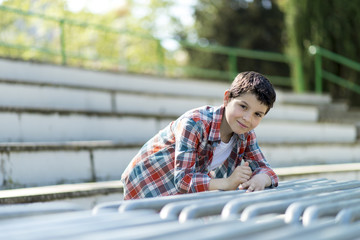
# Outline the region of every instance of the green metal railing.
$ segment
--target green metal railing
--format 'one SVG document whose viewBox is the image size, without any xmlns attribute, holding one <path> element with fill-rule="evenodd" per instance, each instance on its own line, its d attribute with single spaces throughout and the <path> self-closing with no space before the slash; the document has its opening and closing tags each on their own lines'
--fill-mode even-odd
<svg viewBox="0 0 360 240">
<path fill-rule="evenodd" d="M 225 74 L 231 82 L 238 72 L 237 69 L 237 65 L 238 57 L 274 62 L 277 62 L 289 64 L 291 63 L 291 59 L 286 55 L 280 53 L 263 51 L 245 49 L 229 47 L 216 45 L 208 45 L 204 47 L 186 42 L 179 42 L 184 47 L 192 48 L 198 51 L 207 52 L 214 54 L 221 54 L 227 56 L 228 60 L 228 65 L 229 69 L 227 72 L 223 72 L 224 76 Z M 269 76 L 272 82 L 279 85 L 291 86 L 291 81 L 290 77 L 274 76 Z"/>
<path fill-rule="evenodd" d="M 314 61 L 315 67 L 315 91 L 320 94 L 323 92 L 323 79 L 324 79 L 341 86 L 357 93 L 360 94 L 360 86 L 355 83 L 340 77 L 330 72 L 323 69 L 322 64 L 322 59 L 325 58 L 335 62 L 343 65 L 360 72 L 360 63 L 356 62 L 338 54 L 332 52 L 323 48 L 316 46 L 310 46 L 309 49 L 310 54 L 314 55 L 315 59 Z"/>
<path fill-rule="evenodd" d="M 180 69 L 181 73 L 189 74 L 193 76 L 220 79 L 227 79 L 232 80 L 238 71 L 237 64 L 238 57 L 290 64 L 292 60 L 286 55 L 279 53 L 234 48 L 214 45 L 209 45 L 205 47 L 195 44 L 191 44 L 187 42 L 178 42 L 184 48 L 191 48 L 197 51 L 223 55 L 227 57 L 228 70 L 224 71 L 212 69 L 208 69 L 191 66 L 182 66 L 174 64 L 175 61 L 168 58 L 167 50 L 161 44 L 161 40 L 149 35 L 133 32 L 126 30 L 121 30 L 102 25 L 86 23 L 65 18 L 60 18 L 32 12 L 24 11 L 2 5 L 0 5 L 0 12 L 4 12 L 1 15 L 8 13 L 26 17 L 33 17 L 54 23 L 59 29 L 59 37 L 58 41 L 60 46 L 57 46 L 56 49 L 47 47 L 30 45 L 18 44 L 11 42 L 7 42 L 0 38 L 0 47 L 15 49 L 22 51 L 35 51 L 52 56 L 60 57 L 60 63 L 64 65 L 71 65 L 71 59 L 77 59 L 87 61 L 108 61 L 116 64 L 125 62 L 128 66 L 134 64 L 148 66 L 152 69 L 156 69 L 155 73 L 159 75 L 168 75 L 168 72 Z M 133 63 L 128 59 L 121 59 L 122 56 L 115 57 L 103 56 L 96 56 L 90 57 L 83 54 L 75 53 L 69 51 L 69 33 L 66 29 L 70 26 L 80 27 L 86 29 L 90 29 L 99 33 L 108 33 L 115 34 L 119 36 L 131 36 L 143 40 L 152 41 L 155 45 L 155 59 L 152 63 L 145 62 L 141 63 L 137 62 Z M 271 79 L 274 84 L 286 86 L 292 86 L 290 76 L 270 76 L 264 72 Z M 117 43 L 109 43 L 111 45 Z"/>
<path fill-rule="evenodd" d="M 59 32 L 59 50 L 50 49 L 45 47 L 39 47 L 31 45 L 16 44 L 5 42 L 0 39 L 0 46 L 22 50 L 31 50 L 54 56 L 61 56 L 61 63 L 64 65 L 69 65 L 69 59 L 73 58 L 77 59 L 88 60 L 93 60 L 92 58 L 84 55 L 71 53 L 67 50 L 68 46 L 68 43 L 66 39 L 67 32 L 66 31 L 66 26 L 73 26 L 80 27 L 86 29 L 90 29 L 94 30 L 98 32 L 132 36 L 140 39 L 152 41 L 156 44 L 157 48 L 156 54 L 158 74 L 163 74 L 162 66 L 164 65 L 164 50 L 161 46 L 161 41 L 149 35 L 133 32 L 126 30 L 121 30 L 97 24 L 90 24 L 85 22 L 77 21 L 65 18 L 60 18 L 28 11 L 22 11 L 22 10 L 0 5 L 0 11 L 7 13 L 13 13 L 21 16 L 30 17 L 35 17 L 47 21 L 56 23 L 58 26 L 60 31 Z M 119 59 L 115 59 L 111 57 L 107 58 L 103 56 L 102 60 L 117 62 L 122 61 Z"/>
</svg>

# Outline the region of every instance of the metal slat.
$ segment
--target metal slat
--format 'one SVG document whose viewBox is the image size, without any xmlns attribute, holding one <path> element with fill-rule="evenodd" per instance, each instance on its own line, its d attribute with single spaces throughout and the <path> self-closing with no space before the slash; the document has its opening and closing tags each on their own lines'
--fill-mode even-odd
<svg viewBox="0 0 360 240">
<path fill-rule="evenodd" d="M 272 240 L 285 240 L 302 239 L 302 240 L 306 239 L 317 240 L 314 236 L 317 232 L 322 231 L 327 231 L 327 230 L 332 228 L 336 225 L 334 221 L 322 221 L 310 226 L 305 228 L 303 226 L 295 225 L 286 225 L 285 227 L 268 231 L 269 232 L 259 232 L 248 238 L 246 239 L 253 240 L 261 239 Z"/>
<path fill-rule="evenodd" d="M 320 218 L 323 216 L 335 215 L 344 208 L 346 207 L 359 206 L 360 204 L 360 199 L 350 199 L 350 200 L 328 203 L 324 203 L 308 207 L 304 212 L 303 217 L 303 225 L 306 226 L 313 224 Z"/>
<path fill-rule="evenodd" d="M 326 222 L 322 223 L 318 223 L 312 226 L 304 228 L 299 228 L 295 231 L 289 232 L 281 237 L 272 237 L 266 239 L 277 240 L 289 240 L 287 239 L 296 240 L 302 240 L 306 239 L 317 240 L 355 240 L 359 239 L 360 233 L 360 222 L 350 225 L 337 225 L 333 222 Z M 274 234 L 281 234 L 280 231 Z"/>
<path fill-rule="evenodd" d="M 341 200 L 355 198 L 359 198 L 360 196 L 360 189 L 351 189 L 349 190 L 339 191 L 331 193 L 328 193 L 324 195 L 320 195 L 316 198 L 311 200 L 312 201 L 304 201 L 300 200 L 290 205 L 287 209 L 285 215 L 285 221 L 289 224 L 300 224 L 300 218 L 307 207 L 309 207 L 313 205 L 327 203 L 336 202 Z"/>
<path fill-rule="evenodd" d="M 114 202 L 107 202 L 96 205 L 92 210 L 92 214 L 95 215 L 97 215 L 103 213 L 113 212 L 117 212 L 120 206 L 123 202 L 124 201 L 116 201 Z"/>
<path fill-rule="evenodd" d="M 54 203 L 50 202 L 48 203 L 36 203 L 24 204 L 6 205 L 0 206 L 0 220 L 5 218 L 6 219 L 19 217 L 23 217 L 31 215 L 36 215 L 51 214 L 64 212 L 85 210 L 82 207 L 76 204 L 72 204 L 67 202 L 58 202 Z"/>
<path fill-rule="evenodd" d="M 204 192 L 188 194 L 171 196 L 151 198 L 149 199 L 140 199 L 128 201 L 123 201 L 119 207 L 119 211 L 122 212 L 129 211 L 137 209 L 153 209 L 159 211 L 166 205 L 171 203 L 183 201 L 189 201 L 194 200 L 214 198 L 219 197 L 228 196 L 241 194 L 247 192 L 244 190 L 237 190 L 233 191 L 216 191 Z M 294 186 L 291 185 L 291 181 L 280 185 L 277 189 L 266 189 L 266 191 L 275 190 L 279 190 L 289 188 L 299 187 L 306 186 L 306 183 L 318 183 L 326 180 L 324 179 L 320 179 L 316 180 L 311 180 L 295 181 L 299 183 Z"/>
<path fill-rule="evenodd" d="M 78 240 L 107 239 L 202 239 L 236 239 L 241 238 L 254 239 L 355 239 L 360 236 L 360 181 L 338 182 L 326 179 L 299 179 L 279 183 L 279 187 L 274 189 L 267 189 L 263 191 L 247 193 L 243 190 L 233 191 L 218 191 L 136 200 L 119 201 L 103 203 L 96 206 L 91 210 L 73 209 L 67 205 L 41 205 L 40 209 L 25 207 L 35 205 L 0 207 L 0 239 L 27 239 L 31 240 L 52 239 L 74 239 Z"/>
<path fill-rule="evenodd" d="M 146 211 L 139 211 L 123 214 L 106 214 L 99 216 L 92 216 L 90 211 L 81 212 L 76 215 L 72 215 L 60 216 L 56 215 L 50 216 L 44 216 L 33 221 L 27 218 L 22 218 L 17 222 L 12 222 L 8 228 L 4 228 L 0 225 L 0 239 L 54 239 L 58 238 L 63 239 L 64 237 L 75 236 L 88 232 L 105 231 L 114 228 L 120 229 L 121 228 L 126 228 L 132 226 L 138 226 L 153 223 L 157 221 L 163 221 L 155 211 Z M 20 232 L 18 227 L 22 227 Z M 33 223 L 37 223 L 35 227 Z"/>
<path fill-rule="evenodd" d="M 290 198 L 292 199 L 274 201 L 270 202 L 263 202 L 250 205 L 244 209 L 241 215 L 241 220 L 243 221 L 247 221 L 260 215 L 268 214 L 273 213 L 280 214 L 284 214 L 289 205 L 299 200 L 298 198 Z M 306 196 L 301 199 L 304 200 L 310 200 L 314 198 L 314 196 Z"/>
<path fill-rule="evenodd" d="M 252 203 L 256 203 L 253 201 L 261 202 L 279 200 L 289 198 L 300 197 L 322 193 L 334 191 L 343 190 L 360 187 L 360 181 L 353 181 L 355 182 L 344 183 L 340 183 L 328 184 L 331 186 L 325 186 L 317 187 L 309 189 L 305 189 L 301 191 L 296 191 L 287 193 L 275 194 L 271 196 L 265 197 L 261 199 L 249 199 L 245 201 L 241 200 L 235 199 L 226 204 L 222 212 L 222 216 L 224 219 L 238 217 L 239 213 L 246 207 Z"/>
<path fill-rule="evenodd" d="M 270 229 L 279 228 L 283 227 L 286 225 L 282 218 L 270 217 L 266 218 L 263 218 L 252 221 L 246 222 L 242 222 L 238 220 L 224 220 L 220 221 L 215 224 L 203 224 L 194 229 L 190 231 L 184 231 L 173 234 L 160 235 L 153 239 L 173 239 L 171 240 L 180 239 L 219 239 L 235 239 L 239 237 L 244 238 L 253 234 L 260 231 L 266 231 Z"/>
<path fill-rule="evenodd" d="M 147 199 L 140 199 L 124 201 L 120 206 L 118 211 L 122 212 L 129 211 L 139 209 L 150 209 L 159 210 L 167 204 L 180 201 L 184 201 L 200 199 L 206 199 L 219 196 L 238 194 L 246 191 L 240 190 L 238 191 L 230 191 L 226 192 L 222 191 L 218 191 L 204 192 L 188 194 L 160 197 L 151 198 Z"/>
<path fill-rule="evenodd" d="M 234 197 L 228 197 L 221 199 L 210 199 L 206 202 L 199 202 L 192 204 L 190 204 L 182 210 L 179 216 L 179 222 L 185 222 L 191 219 L 219 214 L 221 214 L 222 210 L 226 204 L 230 201 L 234 199 Z M 272 193 L 279 192 L 285 192 L 290 191 L 286 189 L 282 190 L 272 189 L 271 190 L 261 191 L 257 192 L 245 193 L 241 195 L 237 195 L 235 199 L 248 199 L 250 195 L 258 199 L 262 199 L 264 197 L 268 196 Z"/>
<path fill-rule="evenodd" d="M 338 213 L 336 217 L 336 221 L 341 224 L 348 224 L 357 220 L 360 220 L 360 206 L 356 206 L 349 208 L 347 205 L 347 207 L 343 209 Z"/>
</svg>

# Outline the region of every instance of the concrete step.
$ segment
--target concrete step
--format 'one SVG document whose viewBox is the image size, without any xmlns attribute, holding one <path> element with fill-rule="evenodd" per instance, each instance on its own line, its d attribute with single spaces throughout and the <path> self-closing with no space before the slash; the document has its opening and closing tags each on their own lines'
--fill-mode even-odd
<svg viewBox="0 0 360 240">
<path fill-rule="evenodd" d="M 358 136 L 360 136 L 360 108 L 351 108 L 349 109 L 347 105 L 344 104 L 346 103 L 340 103 L 338 104 L 337 104 L 326 105 L 319 107 L 319 112 L 318 110 L 319 115 L 318 117 L 321 122 L 335 123 L 339 123 L 354 124 L 357 128 Z"/>
<path fill-rule="evenodd" d="M 0 59 L 0 81 L 7 83 L 26 84 L 30 84 L 40 85 L 44 87 L 65 87 L 79 89 L 86 89 L 88 90 L 117 92 L 138 94 L 152 94 L 165 95 L 172 98 L 175 96 L 203 98 L 209 98 L 216 103 L 222 100 L 224 91 L 229 87 L 230 83 L 209 81 L 202 81 L 190 79 L 179 79 L 155 77 L 146 75 L 120 74 L 92 71 L 82 69 L 19 61 L 13 61 L 4 59 Z M 327 104 L 331 102 L 331 98 L 327 95 L 305 94 L 296 94 L 277 90 L 277 101 L 279 105 L 285 104 L 298 105 L 316 105 Z M 58 90 L 56 96 L 62 91 Z"/>
<path fill-rule="evenodd" d="M 355 180 L 360 180 L 360 163 L 359 162 L 355 163 L 331 164 L 312 165 L 304 166 L 289 167 L 279 168 L 275 168 L 274 171 L 278 174 L 280 181 L 291 180 L 303 178 L 312 179 L 321 178 L 325 178 L 334 180 L 338 181 Z"/>
<path fill-rule="evenodd" d="M 92 89 L 71 87 L 67 86 L 32 84 L 20 82 L 8 82 L 0 80 L 0 107 L 9 108 L 31 108 L 76 111 L 87 111 L 113 113 L 128 113 L 169 115 L 178 116 L 191 109 L 206 105 L 215 105 L 217 106 L 222 104 L 222 96 L 215 97 L 173 96 L 151 93 L 144 93 L 125 91 L 117 91 L 110 89 Z M 311 106 L 306 106 L 277 104 L 266 117 L 267 119 L 297 121 L 318 121 L 319 115 L 317 107 Z"/>
<path fill-rule="evenodd" d="M 81 112 L 71 111 L 59 111 L 35 109 L 0 109 L 0 129 L 2 133 L 0 137 L 0 142 L 41 142 L 80 141 L 103 140 L 120 141 L 126 143 L 143 143 L 168 124 L 177 117 L 173 116 L 149 115 L 132 114 Z M 315 142 L 355 142 L 357 137 L 356 128 L 354 125 L 335 124 L 326 124 L 305 122 L 273 121 L 265 120 L 258 127 L 256 131 L 260 142 L 263 143 L 277 143 L 290 142 L 294 143 Z"/>
<path fill-rule="evenodd" d="M 139 149 L 140 145 L 130 145 L 105 141 L 96 141 L 92 142 L 45 143 L 8 143 L 0 145 L 0 157 L 1 161 L 0 178 L 1 188 L 12 188 L 53 185 L 68 183 L 77 183 L 101 181 L 115 180 L 119 180 L 122 173 L 132 158 L 135 156 Z"/>
<path fill-rule="evenodd" d="M 76 183 L 102 181 L 119 180 L 123 171 L 131 160 L 136 154 L 141 146 L 119 143 L 108 141 L 95 141 L 91 142 L 44 143 L 12 143 L 0 144 L 0 157 L 1 161 L 0 180 L 2 188 L 13 188 L 52 185 L 68 183 Z M 360 143 L 354 144 L 317 144 L 313 145 L 299 144 L 287 144 L 283 145 L 261 144 L 261 148 L 272 167 L 276 168 L 299 167 L 315 165 L 344 164 L 360 162 Z"/>
<path fill-rule="evenodd" d="M 330 95 L 326 94 L 319 94 L 309 93 L 295 94 L 291 92 L 277 91 L 277 102 L 287 104 L 311 105 L 316 105 L 318 106 L 330 104 L 332 103 L 332 99 Z"/>
<path fill-rule="evenodd" d="M 260 144 L 261 149 L 268 160 L 271 164 L 272 167 L 288 167 L 312 165 L 331 164 L 354 163 L 360 163 L 360 141 L 350 144 L 342 143 L 318 144 L 320 143 L 300 144 Z"/>
<path fill-rule="evenodd" d="M 64 205 L 64 199 L 69 203 L 69 199 L 73 199 L 73 203 L 77 199 L 83 199 L 84 197 L 105 196 L 113 194 L 116 195 L 116 200 L 119 204 L 122 199 L 123 186 L 120 180 L 116 181 L 107 181 L 83 183 L 51 185 L 38 187 L 33 187 L 5 190 L 0 190 L 0 204 L 10 204 L 29 203 L 55 201 L 56 204 L 60 199 L 63 207 L 71 207 L 65 210 L 73 210 L 74 205 Z M 281 182 L 282 181 L 290 181 L 295 179 L 301 181 L 302 178 L 309 179 L 328 179 L 331 181 L 341 181 L 360 180 L 360 163 L 350 163 L 346 164 L 333 164 L 290 167 L 275 168 Z M 18 212 L 24 215 L 30 215 L 27 207 Z M 80 205 L 83 206 L 87 203 L 85 202 Z"/>
<path fill-rule="evenodd" d="M 82 183 L 72 184 L 67 184 L 53 185 L 38 187 L 21 188 L 19 189 L 4 190 L 0 191 L 0 204 L 14 204 L 25 203 L 44 202 L 64 199 L 85 197 L 103 195 L 118 193 L 118 194 L 122 194 L 123 190 L 123 186 L 121 181 L 105 181 L 103 182 Z M 26 208 L 22 209 L 18 209 L 20 214 L 25 215 L 30 215 L 29 212 L 26 212 Z M 0 219 L 5 217 L 3 211 L 0 215 Z M 63 203 L 62 201 L 62 207 L 70 206 Z M 118 201 L 122 200 L 119 195 Z M 64 209 L 72 211 L 74 209 Z"/>
<path fill-rule="evenodd" d="M 358 137 L 357 133 L 357 129 L 355 125 L 349 124 L 316 123 L 295 122 L 281 121 L 263 121 L 256 129 L 257 138 L 260 143 L 351 143 L 356 142 Z"/>
<path fill-rule="evenodd" d="M 78 111 L 87 111 L 111 113 L 129 113 L 148 114 L 179 115 L 190 109 L 205 105 L 218 105 L 222 104 L 222 97 L 217 98 L 188 96 L 171 96 L 167 95 L 132 92 L 117 91 L 109 89 L 95 89 L 77 88 L 65 86 L 46 86 L 35 84 L 14 83 L 0 82 L 0 106 L 4 107 L 31 108 Z"/>
<path fill-rule="evenodd" d="M 191 80 L 155 77 L 147 75 L 123 74 L 117 74 L 106 72 L 93 71 L 75 68 L 28 62 L 6 60 L 0 58 L 0 78 L 9 82 L 16 81 L 20 81 L 24 83 L 65 86 L 80 88 L 109 90 L 118 91 L 127 91 L 140 93 L 164 94 L 174 96 L 218 97 L 222 98 L 224 91 L 229 87 L 229 83 L 223 83 L 212 81 L 207 81 Z"/>
<path fill-rule="evenodd" d="M 143 143 L 168 124 L 172 119 L 155 115 L 114 114 L 87 112 L 59 111 L 31 109 L 8 109 L 0 112 L 0 129 L 2 133 L 0 137 L 0 142 L 56 142 L 79 141 L 105 140 L 118 141 L 125 143 Z"/>
</svg>

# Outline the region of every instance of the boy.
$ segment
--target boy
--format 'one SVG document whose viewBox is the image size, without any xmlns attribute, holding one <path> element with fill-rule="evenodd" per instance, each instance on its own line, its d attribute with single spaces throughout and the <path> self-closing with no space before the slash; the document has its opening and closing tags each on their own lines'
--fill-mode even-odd
<svg viewBox="0 0 360 240">
<path fill-rule="evenodd" d="M 132 199 L 171 195 L 212 190 L 234 190 L 238 188 L 245 189 L 249 192 L 262 190 L 266 187 L 276 187 L 278 183 L 278 178 L 265 159 L 257 143 L 256 136 L 253 130 L 272 107 L 276 98 L 276 94 L 269 80 L 257 72 L 242 72 L 235 78 L 229 90 L 224 93 L 223 105 L 217 108 L 208 106 L 190 110 L 168 125 L 145 144 L 131 162 L 122 175 L 122 180 L 124 184 L 124 200 Z M 246 162 L 241 165 L 242 160 Z"/>
</svg>

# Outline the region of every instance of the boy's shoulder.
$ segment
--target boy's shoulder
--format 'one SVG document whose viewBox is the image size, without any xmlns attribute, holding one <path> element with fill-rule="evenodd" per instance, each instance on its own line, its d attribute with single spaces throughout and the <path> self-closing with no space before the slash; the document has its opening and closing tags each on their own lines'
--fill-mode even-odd
<svg viewBox="0 0 360 240">
<path fill-rule="evenodd" d="M 192 109 L 188 111 L 182 115 L 182 118 L 186 118 L 194 120 L 195 122 L 200 121 L 213 121 L 214 117 L 215 117 L 218 115 L 220 115 L 220 111 L 219 111 L 221 107 L 216 107 L 208 105 L 204 106 Z"/>
</svg>

